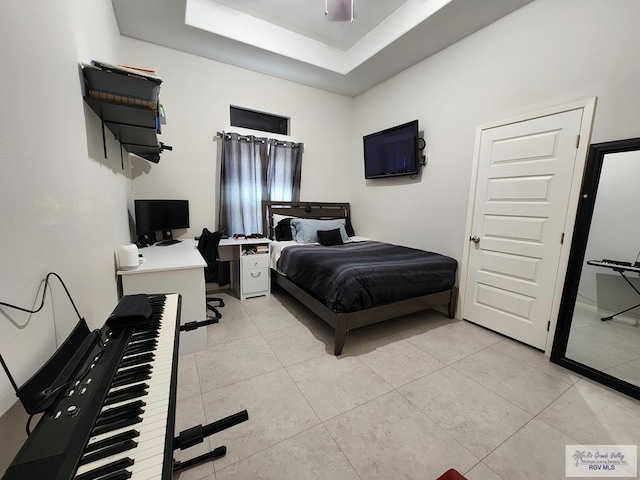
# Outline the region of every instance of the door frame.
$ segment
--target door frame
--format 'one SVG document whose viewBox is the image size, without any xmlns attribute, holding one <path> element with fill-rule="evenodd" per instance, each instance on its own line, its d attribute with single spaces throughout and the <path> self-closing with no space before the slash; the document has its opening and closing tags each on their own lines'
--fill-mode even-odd
<svg viewBox="0 0 640 480">
<path fill-rule="evenodd" d="M 483 131 L 502 126 L 575 110 L 583 110 L 582 120 L 579 132 L 580 142 L 577 149 L 564 228 L 564 238 L 561 249 L 550 316 L 550 323 L 545 348 L 545 355 L 550 355 L 557 322 L 562 291 L 567 271 L 568 259 L 573 237 L 573 226 L 575 222 L 581 186 L 589 148 L 596 105 L 598 97 L 591 97 L 586 99 L 550 107 L 483 124 L 477 126 L 470 184 L 463 252 L 459 281 L 459 292 L 457 310 L 460 319 L 464 319 L 464 303 L 466 292 L 471 246 L 470 238 L 472 234 L 472 226 L 474 214 L 480 156 L 480 145 Z"/>
</svg>

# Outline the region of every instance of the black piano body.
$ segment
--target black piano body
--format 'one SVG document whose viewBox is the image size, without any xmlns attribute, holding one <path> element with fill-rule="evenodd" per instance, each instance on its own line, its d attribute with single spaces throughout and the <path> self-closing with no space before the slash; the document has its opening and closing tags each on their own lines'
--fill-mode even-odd
<svg viewBox="0 0 640 480">
<path fill-rule="evenodd" d="M 151 321 L 133 326 L 103 327 L 97 336 L 98 341 L 89 341 L 85 352 L 80 352 L 84 360 L 57 392 L 51 392 L 55 397 L 5 473 L 2 480 L 94 480 L 116 480 L 130 478 L 170 479 L 172 474 L 178 351 L 181 297 L 177 294 L 148 296 L 152 309 Z M 159 383 L 157 372 L 162 368 L 163 406 L 157 408 L 165 410 L 161 438 L 155 442 L 154 460 L 145 462 L 146 473 L 139 473 L 134 470 L 140 466 L 138 449 L 145 447 L 136 440 L 141 436 L 135 427 L 144 425 L 146 413 L 149 409 L 150 383 Z M 110 462 L 115 453 L 117 460 Z"/>
</svg>

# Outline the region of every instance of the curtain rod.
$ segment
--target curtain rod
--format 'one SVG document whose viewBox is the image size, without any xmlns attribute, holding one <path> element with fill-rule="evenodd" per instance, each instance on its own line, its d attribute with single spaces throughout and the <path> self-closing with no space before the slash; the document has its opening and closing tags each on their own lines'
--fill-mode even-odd
<svg viewBox="0 0 640 480">
<path fill-rule="evenodd" d="M 299 142 L 295 142 L 275 139 L 271 139 L 264 137 L 258 137 L 251 135 L 245 135 L 234 133 L 241 139 L 248 139 L 253 138 L 262 142 L 273 141 L 277 145 L 281 146 L 285 146 L 290 144 L 292 148 L 303 148 L 305 143 Z M 235 132 L 226 132 L 216 132 L 216 136 L 224 139 L 225 135 L 230 135 Z"/>
</svg>

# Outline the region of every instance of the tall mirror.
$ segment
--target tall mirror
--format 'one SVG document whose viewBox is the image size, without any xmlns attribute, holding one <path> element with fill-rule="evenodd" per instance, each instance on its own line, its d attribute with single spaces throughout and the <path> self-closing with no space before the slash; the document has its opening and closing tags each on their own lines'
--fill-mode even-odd
<svg viewBox="0 0 640 480">
<path fill-rule="evenodd" d="M 640 138 L 591 145 L 589 153 L 571 249 L 568 270 L 559 314 L 558 325 L 551 356 L 552 361 L 640 400 Z"/>
</svg>

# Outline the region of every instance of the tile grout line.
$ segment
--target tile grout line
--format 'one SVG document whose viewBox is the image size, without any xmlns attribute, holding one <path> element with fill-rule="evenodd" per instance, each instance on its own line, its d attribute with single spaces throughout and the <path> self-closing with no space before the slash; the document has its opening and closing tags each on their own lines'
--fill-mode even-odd
<svg viewBox="0 0 640 480">
<path fill-rule="evenodd" d="M 536 369 L 526 364 L 526 360 L 502 352 L 497 348 L 492 348 L 507 339 L 503 339 L 490 345 L 485 345 L 481 342 L 476 342 L 484 346 L 479 350 L 467 355 L 451 363 L 447 363 L 442 361 L 417 345 L 415 347 L 436 359 L 442 364 L 439 368 L 397 387 L 389 384 L 372 368 L 354 354 L 352 355 L 392 389 L 325 420 L 322 420 L 291 375 L 289 368 L 305 362 L 314 360 L 324 355 L 320 355 L 294 363 L 290 365 L 285 365 L 264 335 L 257 326 L 251 316 L 247 314 L 248 317 L 255 326 L 272 353 L 278 360 L 282 367 L 225 385 L 202 393 L 202 386 L 197 361 L 195 361 L 199 388 L 201 397 L 205 393 L 212 392 L 222 388 L 274 372 L 282 368 L 286 371 L 289 378 L 294 384 L 311 410 L 315 415 L 319 423 L 302 430 L 235 462 L 224 467 L 219 471 L 223 471 L 229 467 L 282 443 L 317 426 L 322 425 L 358 477 L 362 478 L 344 452 L 337 443 L 336 440 L 327 427 L 327 423 L 333 419 L 380 398 L 394 391 L 416 408 L 419 412 L 435 424 L 438 428 L 446 433 L 454 441 L 471 454 L 475 458 L 479 458 L 457 440 L 437 422 L 405 396 L 400 390 L 410 384 L 442 370 L 446 367 L 450 367 L 456 372 L 469 379 L 479 386 L 496 395 L 515 407 L 532 416 L 527 421 L 503 441 L 475 463 L 467 472 L 471 470 L 481 463 L 489 470 L 493 471 L 484 461 L 513 437 L 530 424 L 535 419 L 575 442 L 571 435 L 568 435 L 545 422 L 540 417 L 542 413 L 570 391 L 572 387 L 578 385 L 583 378 L 579 378 L 576 382 L 572 383 L 544 372 L 545 375 L 566 385 L 566 389 L 561 392 L 543 408 L 534 415 L 473 378 L 458 370 L 455 365 L 460 362 L 474 355 L 491 349 L 491 351 L 522 364 L 523 367 Z M 460 332 L 464 336 L 473 340 L 473 336 Z M 275 330 L 279 333 L 287 328 Z M 214 478 L 217 473 L 214 465 Z M 347 353 L 351 352 L 345 349 Z M 184 398 L 190 398 L 195 395 Z"/>
<path fill-rule="evenodd" d="M 493 449 L 486 455 L 481 459 L 482 463 L 492 454 L 522 430 L 528 425 L 537 419 L 538 421 L 551 428 L 560 434 L 565 436 L 569 438 L 577 444 L 581 444 L 572 437 L 557 429 L 543 420 L 538 418 L 544 411 L 562 396 L 567 393 L 567 390 L 561 394 L 546 407 L 536 414 L 523 425 L 518 429 L 510 435 L 502 442 Z M 493 470 L 489 466 L 485 464 L 492 472 Z M 501 478 L 496 472 L 493 472 Z"/>
<path fill-rule="evenodd" d="M 489 346 L 481 350 L 458 360 L 450 364 L 455 370 L 479 384 L 482 385 L 477 381 L 474 378 L 470 377 L 463 372 L 457 369 L 454 365 L 459 362 L 468 358 L 476 354 L 487 350 L 488 349 L 492 350 L 492 352 L 497 354 L 508 358 L 512 360 L 520 361 L 521 360 L 495 350 L 491 348 L 493 346 Z M 568 388 L 563 391 L 554 401 L 561 395 L 565 393 L 569 388 L 575 385 L 575 383 L 571 383 L 565 380 L 552 376 L 545 372 L 539 372 L 550 378 L 554 379 L 567 385 Z M 525 364 L 524 363 L 523 367 L 527 369 L 538 370 Z M 484 387 L 487 388 L 498 395 L 502 397 L 498 392 L 495 392 L 487 386 Z M 520 408 L 524 410 L 523 408 L 516 405 Z M 532 413 L 528 412 L 529 413 L 533 415 Z M 509 401 L 511 400 L 505 399 Z"/>
<path fill-rule="evenodd" d="M 217 471 L 217 472 L 221 472 L 230 467 L 248 459 L 257 455 L 278 445 L 291 439 L 296 436 L 306 432 L 322 424 L 318 423 L 309 427 L 288 437 L 284 438 L 253 453 L 245 457 L 241 458 Z"/>
<path fill-rule="evenodd" d="M 338 443 L 334 436 L 324 423 L 322 421 L 322 425 L 325 430 L 329 435 L 336 446 L 339 450 L 342 455 L 351 467 L 358 478 L 362 480 L 362 477 L 351 461 L 346 454 L 342 449 Z"/>
</svg>

